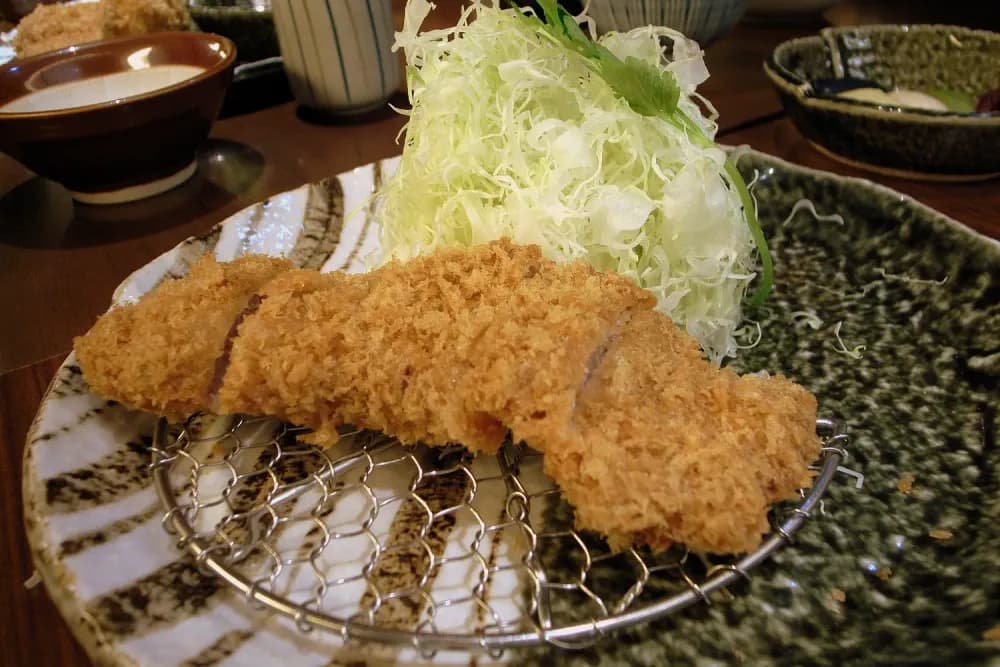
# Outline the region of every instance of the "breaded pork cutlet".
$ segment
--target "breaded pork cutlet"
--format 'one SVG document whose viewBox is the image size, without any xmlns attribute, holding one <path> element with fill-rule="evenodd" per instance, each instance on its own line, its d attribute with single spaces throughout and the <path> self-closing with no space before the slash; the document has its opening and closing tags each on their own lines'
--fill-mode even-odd
<svg viewBox="0 0 1000 667">
<path fill-rule="evenodd" d="M 504 241 L 468 250 L 447 250 L 403 264 L 393 263 L 366 275 L 318 274 L 313 271 L 292 271 L 263 288 L 260 307 L 239 328 L 218 402 L 224 411 L 277 415 L 314 429 L 321 440 L 335 437 L 335 428 L 346 423 L 391 433 L 405 443 L 462 443 L 476 451 L 495 452 L 510 429 L 541 420 L 560 423 L 570 419 L 576 388 L 591 356 L 623 311 L 653 306 L 653 296 L 617 275 L 599 273 L 582 263 L 561 267 L 542 259 L 537 247 L 516 246 Z"/>
<path fill-rule="evenodd" d="M 12 41 L 17 57 L 25 58 L 49 51 L 61 49 L 70 46 L 99 40 L 103 38 L 101 22 L 102 16 L 100 5 L 96 3 L 81 3 L 77 4 L 39 4 L 19 22 L 17 33 Z"/>
<path fill-rule="evenodd" d="M 730 370 L 718 369 L 702 360 L 696 342 L 659 312 L 648 310 L 635 313 L 613 332 L 607 350 L 579 393 L 571 425 L 522 434 L 527 442 L 545 442 L 543 463 L 546 473 L 559 483 L 564 498 L 576 508 L 576 521 L 604 534 L 613 549 L 641 543 L 661 550 L 676 541 L 702 551 L 724 553 L 752 551 L 768 528 L 765 508 L 810 482 L 808 466 L 819 453 L 815 435 L 816 401 L 808 391 L 782 377 L 740 376 Z"/>
<path fill-rule="evenodd" d="M 186 5 L 186 0 L 100 0 L 103 34 L 108 38 L 137 35 L 165 31 L 182 31 L 189 28 L 191 21 Z"/>
<path fill-rule="evenodd" d="M 544 453 L 545 469 L 576 509 L 578 527 L 602 533 L 615 548 L 645 543 L 659 550 L 679 541 L 698 551 L 739 552 L 755 548 L 767 528 L 766 513 L 771 503 L 790 496 L 809 479 L 807 465 L 820 451 L 814 428 L 816 401 L 807 391 L 783 378 L 742 377 L 704 362 L 694 341 L 654 308 L 655 299 L 622 276 L 597 272 L 585 263 L 558 265 L 542 258 L 538 248 L 500 241 L 469 249 L 444 250 L 403 264 L 393 263 L 362 276 L 288 269 L 281 261 L 248 257 L 223 266 L 205 257 L 187 278 L 163 285 L 136 304 L 110 310 L 75 346 L 86 378 L 97 391 L 119 401 L 160 412 L 207 410 L 275 416 L 313 429 L 316 442 L 328 442 L 342 424 L 382 430 L 407 443 L 462 443 L 475 451 L 494 452 L 509 432 Z M 206 325 L 204 311 L 214 311 L 209 333 L 191 334 Z M 147 378 L 142 373 L 161 364 L 174 365 Z M 180 357 L 161 349 L 184 342 Z"/>
<path fill-rule="evenodd" d="M 20 21 L 13 45 L 19 59 L 50 51 L 103 39 L 140 35 L 157 32 L 187 30 L 192 23 L 184 0 L 99 0 L 99 2 L 40 4 Z"/>
<path fill-rule="evenodd" d="M 209 408 L 219 381 L 216 377 L 217 363 L 223 355 L 230 330 L 253 296 L 267 282 L 292 268 L 286 260 L 251 255 L 235 263 L 221 263 L 205 258 L 195 264 L 183 280 L 166 280 L 137 304 L 116 307 L 100 318 L 88 334 L 75 340 L 75 352 L 87 369 L 87 381 L 94 390 L 110 398 L 117 398 L 141 409 L 177 419 Z"/>
</svg>

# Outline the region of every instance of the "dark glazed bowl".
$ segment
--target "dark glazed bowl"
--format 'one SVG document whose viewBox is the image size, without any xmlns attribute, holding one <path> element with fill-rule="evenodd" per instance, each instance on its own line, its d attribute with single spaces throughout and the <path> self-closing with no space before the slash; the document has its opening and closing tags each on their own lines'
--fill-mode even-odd
<svg viewBox="0 0 1000 667">
<path fill-rule="evenodd" d="M 251 62 L 281 56 L 272 13 L 270 0 L 190 0 L 189 9 L 191 16 L 201 30 L 208 32 L 224 35 L 232 40 L 237 46 L 241 62 Z"/>
<path fill-rule="evenodd" d="M 919 110 L 815 95 L 809 83 L 818 79 L 857 78 L 872 80 L 883 85 L 922 91 L 944 88 L 976 97 L 1000 87 L 1000 35 L 992 32 L 940 25 L 881 25 L 824 29 L 818 36 L 790 40 L 775 48 L 764 68 L 794 124 L 820 151 L 849 164 L 892 175 L 928 180 L 975 180 L 1000 175 L 1000 112 L 988 113 Z"/>
<path fill-rule="evenodd" d="M 13 62 L 0 68 L 0 148 L 35 172 L 63 184 L 79 202 L 98 204 L 121 203 L 157 194 L 183 183 L 194 173 L 196 150 L 208 135 L 232 78 L 236 49 L 229 39 L 211 34 L 171 32 L 85 44 Z"/>
</svg>

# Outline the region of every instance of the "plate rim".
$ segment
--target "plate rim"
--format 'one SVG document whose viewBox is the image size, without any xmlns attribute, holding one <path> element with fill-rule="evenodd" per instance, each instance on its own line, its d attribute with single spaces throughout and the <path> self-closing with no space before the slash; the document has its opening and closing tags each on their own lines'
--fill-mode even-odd
<svg viewBox="0 0 1000 667">
<path fill-rule="evenodd" d="M 108 636 L 96 621 L 90 617 L 76 593 L 72 574 L 55 553 L 42 528 L 47 516 L 41 511 L 39 500 L 44 489 L 33 468 L 33 450 L 44 409 L 61 372 L 76 360 L 72 350 L 62 362 L 46 389 L 26 434 L 22 462 L 22 513 L 32 562 L 49 595 L 69 629 L 91 659 L 97 664 L 134 667 L 138 664 L 116 647 L 117 642 Z M 756 160 L 772 163 L 784 170 L 802 173 L 815 180 L 840 182 L 848 186 L 865 188 L 897 200 L 925 215 L 945 223 L 949 228 L 966 236 L 970 242 L 984 244 L 1000 261 L 1000 239 L 995 239 L 924 203 L 911 196 L 863 177 L 842 175 L 797 164 L 757 150 L 725 146 L 727 151 L 736 151 L 737 159 L 750 155 Z M 131 273 L 115 288 L 109 308 L 114 307 L 126 286 L 133 282 L 143 270 L 165 260 L 170 254 L 187 245 L 198 242 L 215 234 L 225 225 L 248 209 L 266 200 L 310 186 L 319 181 L 312 181 L 270 196 L 240 209 L 197 236 L 191 236 L 168 249 Z M 396 162 L 400 159 L 399 155 L 362 164 L 329 177 L 334 178 L 365 168 Z"/>
</svg>

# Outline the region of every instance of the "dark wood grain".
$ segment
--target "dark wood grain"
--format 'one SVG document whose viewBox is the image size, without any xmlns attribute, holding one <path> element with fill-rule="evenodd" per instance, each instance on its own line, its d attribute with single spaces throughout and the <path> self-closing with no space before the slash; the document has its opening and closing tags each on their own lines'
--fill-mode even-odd
<svg viewBox="0 0 1000 667">
<path fill-rule="evenodd" d="M 12 666 L 68 666 L 88 664 L 86 656 L 52 603 L 43 585 L 27 588 L 23 585 L 32 575 L 34 568 L 27 544 L 22 516 L 21 488 L 23 448 L 26 434 L 43 393 L 65 356 L 59 355 L 0 376 L 0 520 L 0 648 L 0 663 Z"/>
</svg>

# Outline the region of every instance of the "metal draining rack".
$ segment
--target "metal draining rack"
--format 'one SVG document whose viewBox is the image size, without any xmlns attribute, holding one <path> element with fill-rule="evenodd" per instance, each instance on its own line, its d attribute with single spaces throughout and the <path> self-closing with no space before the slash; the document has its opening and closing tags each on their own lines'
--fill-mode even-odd
<svg viewBox="0 0 1000 667">
<path fill-rule="evenodd" d="M 743 579 L 793 537 L 811 515 L 823 509 L 821 498 L 842 462 L 846 461 L 847 431 L 839 421 L 820 419 L 816 429 L 824 444 L 812 486 L 799 492 L 801 502 L 780 504 L 772 512 L 773 530 L 757 550 L 739 559 L 710 558 L 678 548 L 657 555 L 637 548 L 613 554 L 599 538 L 573 530 L 571 510 L 541 471 L 539 454 L 508 442 L 495 457 L 472 457 L 461 448 L 404 447 L 392 439 L 374 432 L 344 432 L 339 442 L 324 450 L 300 441 L 303 431 L 273 420 L 237 416 L 224 418 L 195 415 L 182 425 L 157 424 L 152 451 L 154 483 L 165 511 L 163 522 L 204 571 L 218 576 L 255 606 L 289 616 L 304 633 L 317 628 L 338 634 L 345 640 L 411 647 L 428 656 L 441 649 L 499 653 L 506 649 L 547 643 L 565 647 L 587 646 L 610 632 L 663 617 L 710 598 Z"/>
</svg>

